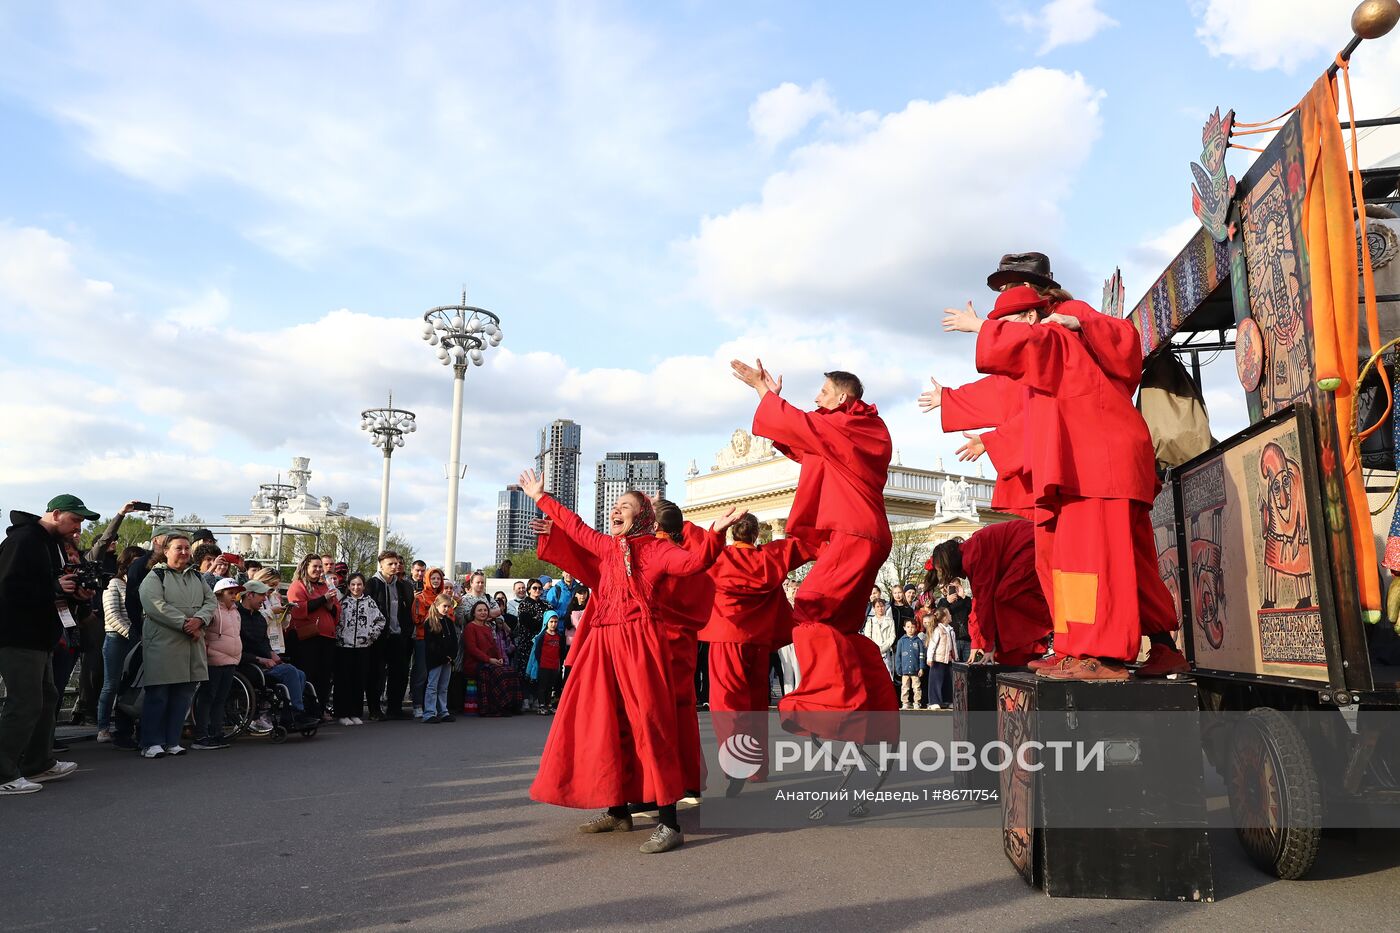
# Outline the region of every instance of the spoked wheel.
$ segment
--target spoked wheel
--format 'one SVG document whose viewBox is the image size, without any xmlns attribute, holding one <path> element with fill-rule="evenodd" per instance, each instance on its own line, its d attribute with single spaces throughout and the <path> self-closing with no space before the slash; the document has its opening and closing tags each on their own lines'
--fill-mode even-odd
<svg viewBox="0 0 1400 933">
<path fill-rule="evenodd" d="M 248 726 L 255 717 L 256 705 L 255 695 L 250 681 L 241 673 L 235 673 L 225 705 L 223 737 L 227 739 L 235 737 L 248 730 Z"/>
<path fill-rule="evenodd" d="M 1317 772 L 1303 736 L 1288 718 L 1276 710 L 1262 706 L 1249 712 L 1235 727 L 1230 747 L 1227 777 L 1230 807 L 1239 840 L 1249 857 L 1262 869 L 1280 879 L 1293 880 L 1304 877 L 1316 861 L 1321 833 L 1323 803 Z"/>
</svg>

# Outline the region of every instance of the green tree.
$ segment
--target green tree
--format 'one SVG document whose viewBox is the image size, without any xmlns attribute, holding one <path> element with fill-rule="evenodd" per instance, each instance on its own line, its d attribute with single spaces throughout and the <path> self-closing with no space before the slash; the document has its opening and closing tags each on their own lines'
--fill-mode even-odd
<svg viewBox="0 0 1400 933">
<path fill-rule="evenodd" d="M 379 525 L 373 521 L 348 516 L 341 518 L 333 518 L 317 524 L 314 529 L 320 536 L 288 533 L 283 542 L 283 562 L 293 567 L 308 554 L 313 553 L 334 555 L 335 559 L 346 563 L 352 572 L 373 573 L 377 568 Z M 412 563 L 414 552 L 412 545 L 400 535 L 390 533 L 386 538 L 386 547 L 400 554 L 406 566 Z"/>
<path fill-rule="evenodd" d="M 560 568 L 539 558 L 533 548 L 517 552 L 508 556 L 512 563 L 512 573 L 515 578 L 536 578 L 544 574 L 556 579 L 560 577 L 562 573 Z"/>
<path fill-rule="evenodd" d="M 912 523 L 894 527 L 891 531 L 892 543 L 890 554 L 880 573 L 879 581 L 881 588 L 887 591 L 896 586 L 921 582 L 925 563 L 932 554 L 933 547 L 929 528 Z"/>
<path fill-rule="evenodd" d="M 152 526 L 145 520 L 128 515 L 124 520 L 118 532 L 117 541 L 117 554 L 129 546 L 145 546 L 152 538 Z M 88 523 L 80 536 L 80 548 L 85 553 L 108 527 L 111 519 L 100 519 L 96 522 Z"/>
</svg>

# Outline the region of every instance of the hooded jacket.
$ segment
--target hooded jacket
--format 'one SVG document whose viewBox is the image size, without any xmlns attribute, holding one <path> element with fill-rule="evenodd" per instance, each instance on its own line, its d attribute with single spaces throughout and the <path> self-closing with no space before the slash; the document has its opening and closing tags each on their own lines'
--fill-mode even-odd
<svg viewBox="0 0 1400 933">
<path fill-rule="evenodd" d="M 184 631 L 183 626 L 187 618 L 198 618 L 207 626 L 214 615 L 217 600 L 193 565 L 177 572 L 163 562 L 157 564 L 142 581 L 139 592 L 145 618 L 143 629 L 143 665 L 140 687 L 207 681 L 207 649 L 202 638 L 193 638 Z"/>
<path fill-rule="evenodd" d="M 19 511 L 11 511 L 11 524 L 0 547 L 0 646 L 51 652 L 62 636 L 63 628 L 56 603 L 65 599 L 67 595 L 58 587 L 57 580 L 66 564 L 59 541 L 41 525 L 39 516 Z"/>
<path fill-rule="evenodd" d="M 767 646 L 773 651 L 792 642 L 793 612 L 783 587 L 787 574 L 811 559 L 813 553 L 795 538 L 782 538 L 760 546 L 739 542 L 726 547 L 709 572 L 716 588 L 708 621 L 698 634 L 701 641 L 747 643 Z"/>
<path fill-rule="evenodd" d="M 534 638 L 526 669 L 526 673 L 529 679 L 538 680 L 540 652 L 543 640 L 547 633 L 548 622 L 553 618 L 556 622 L 556 634 L 560 640 L 559 660 L 561 671 L 564 666 L 564 660 L 567 650 L 561 618 L 553 609 L 545 612 L 544 625 Z"/>
<path fill-rule="evenodd" d="M 374 644 L 386 627 L 386 620 L 376 600 L 367 593 L 358 597 L 348 595 L 344 598 L 336 631 L 337 643 L 339 647 L 354 648 L 368 648 Z"/>
</svg>

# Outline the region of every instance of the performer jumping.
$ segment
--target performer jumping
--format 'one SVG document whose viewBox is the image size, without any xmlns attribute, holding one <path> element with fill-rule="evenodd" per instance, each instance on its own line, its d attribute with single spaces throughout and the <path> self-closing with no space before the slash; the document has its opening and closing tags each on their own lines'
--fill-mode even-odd
<svg viewBox="0 0 1400 933">
<path fill-rule="evenodd" d="M 752 736 L 765 753 L 763 764 L 748 781 L 760 782 L 767 779 L 769 668 L 771 654 L 792 642 L 793 612 L 783 587 L 788 574 L 811 559 L 812 553 L 797 538 L 784 538 L 759 546 L 759 520 L 745 511 L 729 530 L 734 542 L 722 552 L 709 573 L 715 587 L 711 614 L 698 636 L 709 645 L 711 719 L 718 745 L 722 747 L 736 734 Z M 731 778 L 727 793 L 732 797 L 742 789 L 745 779 Z"/>
<path fill-rule="evenodd" d="M 1027 464 L 1036 500 L 1036 558 L 1041 584 L 1051 611 L 1059 663 L 1039 673 L 1054 679 L 1123 679 L 1129 676 L 1124 662 L 1136 658 L 1142 631 L 1176 623 L 1170 597 L 1158 575 L 1148 510 L 1158 487 L 1148 429 L 1123 388 L 1116 366 L 1111 377 L 1090 350 L 1076 318 L 1059 310 L 1071 300 L 1058 288 L 1043 294 L 1031 285 L 1017 285 L 1002 292 L 988 321 L 980 320 L 971 306 L 945 311 L 944 329 L 978 334 L 976 360 L 979 372 L 1012 378 L 1026 390 L 1023 429 Z M 924 396 L 926 410 L 942 402 L 939 385 Z"/>
<path fill-rule="evenodd" d="M 678 758 L 675 707 L 669 681 L 669 652 L 651 611 L 656 584 L 667 575 L 687 575 L 705 572 L 723 547 L 723 532 L 738 516 L 737 508 L 718 520 L 695 552 L 654 537 L 655 515 L 650 499 L 634 491 L 622 494 L 611 511 L 608 534 L 589 528 L 578 515 L 544 492 L 543 480 L 530 469 L 521 474 L 520 485 L 552 522 L 551 535 L 569 538 L 572 546 L 593 555 L 587 566 L 565 567 L 585 582 L 596 570 L 588 631 L 578 633 L 571 651 L 571 673 L 541 758 L 541 768 L 529 791 L 534 800 L 575 808 L 607 807 L 607 812 L 579 828 L 584 833 L 631 831 L 628 801 L 656 801 L 660 826 L 639 849 L 647 854 L 670 851 L 683 843 L 674 805 L 686 792 Z"/>
<path fill-rule="evenodd" d="M 973 663 L 996 663 L 1020 666 L 1045 655 L 1052 629 L 1051 617 L 1036 569 L 1033 523 L 1020 519 L 988 525 L 966 539 L 954 538 L 935 547 L 926 584 L 929 591 L 966 576 L 975 594 L 969 624 Z"/>
<path fill-rule="evenodd" d="M 733 374 L 756 391 L 760 399 L 753 423 L 753 434 L 772 439 L 780 452 L 802 465 L 795 498 L 787 523 L 787 534 L 818 554 L 814 563 L 795 596 L 793 641 L 802 682 L 779 702 L 785 728 L 796 733 L 865 743 L 892 739 L 898 728 L 898 718 L 870 715 L 898 710 L 893 684 L 877 646 L 858 634 L 864 622 L 867 597 L 891 548 L 891 536 L 882 498 L 893 447 L 888 430 L 875 407 L 862 401 L 863 386 L 855 375 L 840 370 L 827 373 L 813 412 L 803 412 L 780 398 L 782 381 L 768 373 L 760 359 L 756 368 L 733 359 Z"/>
</svg>

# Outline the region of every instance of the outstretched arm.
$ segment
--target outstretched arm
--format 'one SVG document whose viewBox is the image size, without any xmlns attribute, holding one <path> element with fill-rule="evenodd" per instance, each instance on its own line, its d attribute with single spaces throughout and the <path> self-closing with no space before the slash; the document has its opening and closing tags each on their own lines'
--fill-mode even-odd
<svg viewBox="0 0 1400 933">
<path fill-rule="evenodd" d="M 545 492 L 543 480 L 531 469 L 527 469 L 519 476 L 519 482 L 523 490 L 553 522 L 552 534 L 563 534 L 577 545 L 601 559 L 612 547 L 609 536 L 587 526 L 577 514 Z"/>
</svg>

